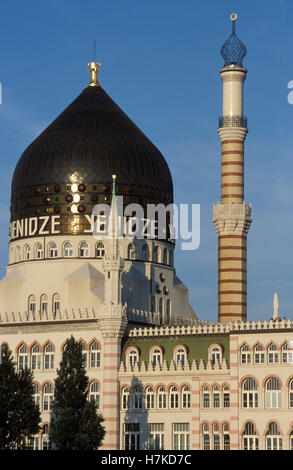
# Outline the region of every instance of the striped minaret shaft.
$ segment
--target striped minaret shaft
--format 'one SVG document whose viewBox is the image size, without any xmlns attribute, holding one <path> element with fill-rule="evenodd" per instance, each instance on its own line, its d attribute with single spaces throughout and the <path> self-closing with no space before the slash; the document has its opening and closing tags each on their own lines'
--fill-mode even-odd
<svg viewBox="0 0 293 470">
<path fill-rule="evenodd" d="M 222 146 L 221 157 L 221 202 L 214 206 L 213 220 L 218 236 L 218 321 L 222 322 L 242 320 L 247 320 L 247 234 L 251 221 L 251 206 L 247 206 L 244 201 L 244 143 L 247 132 L 246 119 L 243 115 L 243 86 L 246 76 L 246 69 L 242 66 L 232 63 L 223 67 L 220 71 L 223 87 L 223 114 L 220 119 L 218 132 L 220 137 Z"/>
</svg>

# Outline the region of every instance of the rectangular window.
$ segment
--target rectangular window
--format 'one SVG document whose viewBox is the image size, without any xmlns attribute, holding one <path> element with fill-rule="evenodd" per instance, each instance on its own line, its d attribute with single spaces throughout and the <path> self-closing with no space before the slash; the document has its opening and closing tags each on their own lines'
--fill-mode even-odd
<svg viewBox="0 0 293 470">
<path fill-rule="evenodd" d="M 223 396 L 223 402 L 224 408 L 229 408 L 230 406 L 230 394 L 228 393 L 224 393 Z"/>
<path fill-rule="evenodd" d="M 215 408 L 219 408 L 220 406 L 220 394 L 218 393 L 214 393 L 213 396 L 213 407 Z"/>
<path fill-rule="evenodd" d="M 173 449 L 176 450 L 189 450 L 190 448 L 190 435 L 189 433 L 190 427 L 189 423 L 177 423 L 173 424 Z"/>
<path fill-rule="evenodd" d="M 125 450 L 140 450 L 140 427 L 139 423 L 125 423 L 124 428 L 124 434 Z"/>
<path fill-rule="evenodd" d="M 148 425 L 149 439 L 149 441 L 148 446 L 149 450 L 164 450 L 164 424 L 157 423 L 152 423 Z"/>
<path fill-rule="evenodd" d="M 209 408 L 210 406 L 210 398 L 208 393 L 204 393 L 203 396 L 203 407 L 205 408 Z"/>
</svg>

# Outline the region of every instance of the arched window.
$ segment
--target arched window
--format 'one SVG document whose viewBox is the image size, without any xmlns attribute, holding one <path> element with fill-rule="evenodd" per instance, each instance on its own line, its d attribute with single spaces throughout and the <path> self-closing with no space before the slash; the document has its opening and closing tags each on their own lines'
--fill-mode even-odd
<svg viewBox="0 0 293 470">
<path fill-rule="evenodd" d="M 18 368 L 19 370 L 28 368 L 28 354 L 27 349 L 25 345 L 21 345 L 18 350 Z"/>
<path fill-rule="evenodd" d="M 147 244 L 145 244 L 142 248 L 142 260 L 148 261 L 149 259 L 149 250 Z"/>
<path fill-rule="evenodd" d="M 183 366 L 186 362 L 187 357 L 186 350 L 184 347 L 177 347 L 174 351 L 174 360 L 177 364 L 178 363 L 180 362 Z"/>
<path fill-rule="evenodd" d="M 162 365 L 162 350 L 160 348 L 156 348 L 152 351 L 151 356 L 151 358 L 150 359 L 153 366 L 155 366 L 157 364 Z"/>
<path fill-rule="evenodd" d="M 253 423 L 249 422 L 245 425 L 245 427 L 242 438 L 243 446 L 243 450 L 258 450 L 259 448 L 259 439 L 256 433 Z"/>
<path fill-rule="evenodd" d="M 130 394 L 129 389 L 128 387 L 124 387 L 122 390 L 122 401 L 121 399 L 122 409 L 125 410 L 130 409 Z"/>
<path fill-rule="evenodd" d="M 9 264 L 15 263 L 14 262 L 14 247 L 10 247 L 9 252 Z"/>
<path fill-rule="evenodd" d="M 263 348 L 259 343 L 254 349 L 254 363 L 257 364 L 264 364 L 265 360 L 265 355 L 263 349 Z"/>
<path fill-rule="evenodd" d="M 164 248 L 163 253 L 163 262 L 164 264 L 168 264 L 168 252 L 167 248 Z"/>
<path fill-rule="evenodd" d="M 54 317 L 58 314 L 60 313 L 60 296 L 57 292 L 55 295 L 54 293 L 53 300 L 52 298 L 53 302 L 52 309 Z"/>
<path fill-rule="evenodd" d="M 24 260 L 29 260 L 30 258 L 30 256 L 31 252 L 30 247 L 29 245 L 25 245 L 24 250 Z"/>
<path fill-rule="evenodd" d="M 152 296 L 152 313 L 156 313 L 156 297 L 154 296 Z"/>
<path fill-rule="evenodd" d="M 54 352 L 53 347 L 51 343 L 50 343 L 45 347 L 44 354 L 44 369 L 47 370 L 54 369 Z"/>
<path fill-rule="evenodd" d="M 272 377 L 267 380 L 265 387 L 265 407 L 268 408 L 281 408 L 282 406 L 282 402 L 281 387 L 280 383 L 278 379 L 274 377 Z"/>
<path fill-rule="evenodd" d="M 277 348 L 275 344 L 273 344 L 268 347 L 268 363 L 270 364 L 274 363 L 278 363 L 279 361 L 279 354 L 277 350 Z"/>
<path fill-rule="evenodd" d="M 58 257 L 58 252 L 57 245 L 54 243 L 50 243 L 49 248 L 49 256 L 50 258 L 54 258 Z"/>
<path fill-rule="evenodd" d="M 167 404 L 167 395 L 164 387 L 162 386 L 161 385 L 158 389 L 157 396 L 157 406 L 159 409 L 163 409 L 166 408 Z"/>
<path fill-rule="evenodd" d="M 34 316 L 36 313 L 36 299 L 34 295 L 31 295 L 28 300 L 28 309 L 29 313 L 30 313 Z"/>
<path fill-rule="evenodd" d="M 213 346 L 211 350 L 209 352 L 210 360 L 212 364 L 217 364 L 222 362 L 222 348 L 218 345 L 214 346 Z"/>
<path fill-rule="evenodd" d="M 41 244 L 39 242 L 37 245 L 36 243 L 35 250 L 35 258 L 38 259 L 42 259 L 44 256 L 43 248 Z"/>
<path fill-rule="evenodd" d="M 90 366 L 91 368 L 100 367 L 100 349 L 99 344 L 95 341 L 91 344 L 90 351 Z"/>
<path fill-rule="evenodd" d="M 128 250 L 127 255 L 128 259 L 136 259 L 136 249 L 134 244 L 132 243 L 128 245 Z"/>
<path fill-rule="evenodd" d="M 269 450 L 282 450 L 282 439 L 280 436 L 280 432 L 278 428 L 278 426 L 276 422 L 271 422 L 268 427 L 268 430 L 266 434 L 266 449 Z"/>
<path fill-rule="evenodd" d="M 160 321 L 162 320 L 163 310 L 163 299 L 161 298 L 159 298 L 159 312 L 158 312 L 160 316 Z"/>
<path fill-rule="evenodd" d="M 79 250 L 79 256 L 82 257 L 88 257 L 89 255 L 89 248 L 87 243 L 86 242 L 82 242 L 80 245 Z"/>
<path fill-rule="evenodd" d="M 213 388 L 213 407 L 216 408 L 220 408 L 220 393 L 219 386 L 215 385 Z"/>
<path fill-rule="evenodd" d="M 202 427 L 203 435 L 203 450 L 210 450 L 210 440 L 209 427 L 208 423 L 204 423 Z"/>
<path fill-rule="evenodd" d="M 172 248 L 170 251 L 169 249 L 169 265 L 172 266 L 173 266 L 174 262 L 174 253 Z"/>
<path fill-rule="evenodd" d="M 183 386 L 182 389 L 181 393 L 182 401 L 182 408 L 185 409 L 190 408 L 191 406 L 191 394 L 190 390 L 188 386 Z"/>
<path fill-rule="evenodd" d="M 170 299 L 167 299 L 166 302 L 166 317 L 165 319 L 167 324 L 169 324 L 171 320 L 171 303 Z"/>
<path fill-rule="evenodd" d="M 169 390 L 169 407 L 172 409 L 177 409 L 179 406 L 179 394 L 176 387 L 175 386 L 171 386 Z"/>
<path fill-rule="evenodd" d="M 212 428 L 213 434 L 213 450 L 220 450 L 220 440 L 219 427 L 218 423 L 214 423 Z"/>
<path fill-rule="evenodd" d="M 242 407 L 245 408 L 257 408 L 258 406 L 258 394 L 256 381 L 252 378 L 250 377 L 246 379 L 245 379 L 242 386 Z"/>
<path fill-rule="evenodd" d="M 154 407 L 154 393 L 153 388 L 149 386 L 149 387 L 146 388 L 145 395 L 145 405 L 146 409 L 153 409 Z"/>
<path fill-rule="evenodd" d="M 52 385 L 49 383 L 48 383 L 44 385 L 43 392 L 43 411 L 51 411 L 52 407 L 53 397 L 53 392 Z"/>
<path fill-rule="evenodd" d="M 41 357 L 40 346 L 36 344 L 32 347 L 31 352 L 31 366 L 32 370 L 41 370 L 42 356 Z"/>
<path fill-rule="evenodd" d="M 104 244 L 103 242 L 98 242 L 96 245 L 96 256 L 97 258 L 101 258 L 105 255 L 105 251 Z"/>
<path fill-rule="evenodd" d="M 286 343 L 282 348 L 282 362 L 285 363 L 292 364 L 293 362 L 293 351 L 288 343 Z"/>
<path fill-rule="evenodd" d="M 33 386 L 34 388 L 33 399 L 35 404 L 40 408 L 40 394 L 39 385 L 36 383 L 35 382 Z"/>
<path fill-rule="evenodd" d="M 138 353 L 136 349 L 131 349 L 128 353 L 128 358 L 130 366 L 134 366 L 137 361 L 138 363 Z"/>
<path fill-rule="evenodd" d="M 99 386 L 97 381 L 93 381 L 92 383 L 91 381 L 89 392 L 89 401 L 93 403 L 95 403 L 96 406 L 99 410 L 100 404 L 100 399 Z"/>
<path fill-rule="evenodd" d="M 139 410 L 143 408 L 143 393 L 140 387 L 139 386 L 135 386 L 133 390 L 133 409 L 138 410 L 139 408 Z"/>
<path fill-rule="evenodd" d="M 293 380 L 291 380 L 289 384 L 289 407 L 292 408 L 293 408 Z"/>
<path fill-rule="evenodd" d="M 48 313 L 48 296 L 45 294 L 44 293 L 41 297 L 40 304 L 40 309 L 41 315 L 47 315 Z"/>
<path fill-rule="evenodd" d="M 210 393 L 207 385 L 202 388 L 202 404 L 203 408 L 209 408 L 210 406 Z"/>
<path fill-rule="evenodd" d="M 228 423 L 224 423 L 223 426 L 223 438 L 224 450 L 230 450 L 230 438 L 229 425 Z"/>
<path fill-rule="evenodd" d="M 73 248 L 71 243 L 70 242 L 66 242 L 64 245 L 63 249 L 64 257 L 73 257 Z"/>
<path fill-rule="evenodd" d="M 153 254 L 153 261 L 158 263 L 159 261 L 159 248 L 157 245 L 154 247 Z"/>
<path fill-rule="evenodd" d="M 21 260 L 21 248 L 18 246 L 16 246 L 15 251 L 15 260 L 16 262 L 20 262 Z"/>
<path fill-rule="evenodd" d="M 248 345 L 243 345 L 241 349 L 241 364 L 250 364 L 251 362 L 251 354 L 250 349 Z"/>
<path fill-rule="evenodd" d="M 83 367 L 87 368 L 87 357 L 86 344 L 82 341 L 79 342 L 82 354 L 82 363 Z"/>
<path fill-rule="evenodd" d="M 223 407 L 225 408 L 229 408 L 230 406 L 230 391 L 228 386 L 226 384 L 223 388 Z"/>
</svg>

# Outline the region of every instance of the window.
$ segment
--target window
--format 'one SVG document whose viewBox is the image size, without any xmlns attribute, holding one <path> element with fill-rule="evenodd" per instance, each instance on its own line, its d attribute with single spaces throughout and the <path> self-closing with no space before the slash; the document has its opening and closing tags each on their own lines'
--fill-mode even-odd
<svg viewBox="0 0 293 470">
<path fill-rule="evenodd" d="M 272 377 L 267 380 L 265 388 L 265 407 L 268 408 L 280 408 L 282 405 L 281 387 L 278 379 L 274 377 Z"/>
<path fill-rule="evenodd" d="M 34 370 L 41 370 L 41 354 L 39 345 L 35 344 L 32 348 L 31 353 L 31 369 Z"/>
<path fill-rule="evenodd" d="M 250 349 L 248 345 L 243 345 L 241 349 L 241 364 L 250 364 L 251 362 L 251 356 Z"/>
<path fill-rule="evenodd" d="M 216 422 L 214 425 L 213 423 L 213 450 L 220 450 L 220 441 L 219 426 Z"/>
<path fill-rule="evenodd" d="M 171 303 L 170 299 L 167 299 L 166 304 L 166 319 L 165 317 L 166 323 L 170 323 L 171 317 Z"/>
<path fill-rule="evenodd" d="M 214 346 L 210 352 L 210 359 L 212 364 L 221 363 L 222 361 L 222 350 L 220 346 Z"/>
<path fill-rule="evenodd" d="M 209 408 L 210 406 L 210 394 L 209 390 L 207 386 L 204 386 L 202 390 L 203 394 L 203 403 L 202 401 L 203 408 Z"/>
<path fill-rule="evenodd" d="M 142 249 L 142 260 L 148 261 L 149 259 L 149 250 L 147 245 L 145 244 Z"/>
<path fill-rule="evenodd" d="M 213 389 L 213 407 L 216 408 L 220 408 L 220 393 L 219 388 L 218 386 L 214 386 Z"/>
<path fill-rule="evenodd" d="M 95 381 L 90 384 L 89 395 L 89 401 L 95 404 L 98 409 L 100 406 L 100 399 L 99 386 L 97 381 Z"/>
<path fill-rule="evenodd" d="M 36 299 L 34 295 L 31 295 L 28 300 L 28 309 L 29 313 L 33 315 L 34 317 L 36 313 Z"/>
<path fill-rule="evenodd" d="M 133 243 L 128 245 L 128 259 L 136 259 L 136 252 L 135 245 Z"/>
<path fill-rule="evenodd" d="M 269 346 L 268 351 L 268 362 L 269 364 L 278 363 L 279 361 L 279 353 L 278 353 L 276 345 L 273 344 Z"/>
<path fill-rule="evenodd" d="M 163 299 L 161 298 L 159 298 L 159 304 L 158 309 L 159 317 L 160 325 L 162 321 L 163 309 Z"/>
<path fill-rule="evenodd" d="M 162 353 L 161 349 L 157 348 L 155 348 L 152 353 L 151 356 L 151 362 L 153 366 L 156 366 L 156 364 L 162 365 Z"/>
<path fill-rule="evenodd" d="M 154 296 L 152 296 L 152 302 L 151 309 L 153 313 L 156 313 L 156 297 Z"/>
<path fill-rule="evenodd" d="M 133 367 L 138 361 L 138 353 L 136 349 L 133 349 L 128 352 L 128 358 L 130 366 Z"/>
<path fill-rule="evenodd" d="M 286 344 L 282 347 L 282 362 L 285 363 L 292 364 L 293 362 L 293 350 L 288 346 L 290 345 Z"/>
<path fill-rule="evenodd" d="M 173 250 L 171 249 L 169 252 L 169 262 L 170 266 L 173 266 L 174 258 Z"/>
<path fill-rule="evenodd" d="M 27 349 L 25 345 L 23 345 L 19 347 L 18 352 L 18 368 L 19 370 L 28 368 L 28 356 Z"/>
<path fill-rule="evenodd" d="M 41 244 L 38 243 L 35 248 L 35 258 L 40 259 L 42 259 L 44 256 L 43 248 Z"/>
<path fill-rule="evenodd" d="M 90 367 L 92 368 L 96 367 L 100 367 L 100 349 L 99 345 L 96 341 L 92 343 L 90 349 Z"/>
<path fill-rule="evenodd" d="M 53 394 L 52 385 L 49 383 L 48 383 L 44 385 L 43 394 L 43 411 L 51 411 L 52 407 L 53 398 Z"/>
<path fill-rule="evenodd" d="M 141 389 L 137 386 L 133 388 L 133 409 L 138 410 L 142 409 L 143 407 L 143 393 Z"/>
<path fill-rule="evenodd" d="M 73 248 L 71 243 L 67 242 L 64 245 L 64 257 L 72 257 L 73 255 Z"/>
<path fill-rule="evenodd" d="M 145 391 L 145 408 L 148 409 L 153 409 L 154 407 L 154 392 L 152 388 L 153 387 L 147 387 Z"/>
<path fill-rule="evenodd" d="M 149 439 L 148 440 L 148 449 L 151 450 L 164 450 L 164 424 L 149 423 L 148 426 Z"/>
<path fill-rule="evenodd" d="M 230 450 L 230 440 L 229 429 L 229 425 L 228 423 L 224 423 L 223 426 L 223 438 L 224 450 Z"/>
<path fill-rule="evenodd" d="M 79 250 L 79 256 L 82 257 L 88 257 L 89 255 L 89 251 L 88 244 L 86 242 L 82 242 L 80 245 Z"/>
<path fill-rule="evenodd" d="M 124 426 L 124 438 L 125 442 L 124 446 L 125 450 L 139 450 L 140 448 L 140 427 L 139 423 L 125 423 Z"/>
<path fill-rule="evenodd" d="M 130 408 L 130 395 L 129 388 L 125 387 L 124 387 L 122 391 L 122 401 L 121 399 L 122 409 L 125 410 L 126 410 Z"/>
<path fill-rule="evenodd" d="M 40 307 L 41 316 L 45 315 L 46 317 L 48 313 L 48 296 L 45 294 L 44 294 L 41 296 Z"/>
<path fill-rule="evenodd" d="M 190 408 L 191 406 L 191 394 L 190 390 L 188 386 L 184 386 L 183 385 L 181 394 L 182 398 L 182 407 L 183 409 Z"/>
<path fill-rule="evenodd" d="M 173 448 L 175 451 L 180 450 L 189 450 L 190 446 L 190 435 L 189 433 L 190 427 L 189 423 L 176 423 L 174 424 L 173 425 Z"/>
<path fill-rule="evenodd" d="M 168 264 L 168 251 L 166 247 L 163 251 L 163 262 L 164 264 Z"/>
<path fill-rule="evenodd" d="M 269 450 L 282 450 L 282 439 L 280 436 L 280 431 L 279 431 L 277 423 L 273 422 L 272 421 L 269 425 L 268 430 L 266 436 L 266 449 Z"/>
<path fill-rule="evenodd" d="M 43 450 L 47 450 L 51 449 L 51 443 L 49 439 L 49 425 L 45 425 L 43 426 L 42 441 L 42 448 Z"/>
<path fill-rule="evenodd" d="M 223 388 L 223 407 L 225 408 L 229 408 L 230 406 L 230 391 L 228 386 L 226 384 Z"/>
<path fill-rule="evenodd" d="M 44 356 L 44 369 L 47 370 L 54 369 L 54 354 L 53 347 L 51 343 L 50 343 L 45 347 Z"/>
<path fill-rule="evenodd" d="M 25 245 L 24 250 L 24 260 L 29 260 L 30 258 L 30 256 L 31 252 L 30 247 L 29 245 Z"/>
<path fill-rule="evenodd" d="M 16 262 L 20 262 L 21 260 L 21 249 L 18 245 L 15 250 L 15 260 Z"/>
<path fill-rule="evenodd" d="M 176 349 L 175 350 L 174 356 L 174 360 L 177 364 L 178 363 L 180 362 L 183 366 L 186 362 L 186 352 L 185 348 L 181 347 L 180 347 Z"/>
<path fill-rule="evenodd" d="M 245 427 L 245 428 L 242 439 L 243 443 L 243 450 L 258 450 L 259 448 L 259 439 L 256 435 L 256 432 L 253 423 L 249 422 L 248 422 Z"/>
<path fill-rule="evenodd" d="M 289 384 L 289 407 L 292 408 L 293 408 L 293 380 L 291 380 Z"/>
<path fill-rule="evenodd" d="M 105 254 L 105 250 L 103 242 L 98 242 L 96 245 L 96 257 L 98 258 L 102 258 Z"/>
<path fill-rule="evenodd" d="M 51 243 L 49 246 L 49 257 L 52 258 L 58 257 L 58 251 L 57 247 L 55 243 Z"/>
<path fill-rule="evenodd" d="M 203 430 L 203 450 L 210 450 L 210 442 L 209 427 L 208 423 L 204 423 L 202 428 Z"/>
<path fill-rule="evenodd" d="M 53 312 L 53 316 L 56 317 L 56 315 L 60 313 L 60 295 L 58 294 L 54 294 L 53 299 L 53 303 L 52 308 Z"/>
<path fill-rule="evenodd" d="M 156 246 L 154 248 L 153 254 L 153 258 L 154 262 L 157 262 L 158 264 L 159 260 L 159 248 L 160 247 Z"/>
<path fill-rule="evenodd" d="M 35 383 L 34 386 L 34 390 L 33 399 L 35 404 L 40 408 L 40 396 L 39 385 Z"/>
<path fill-rule="evenodd" d="M 242 407 L 245 408 L 257 408 L 258 406 L 258 394 L 256 381 L 252 378 L 248 378 L 243 382 L 242 389 Z"/>
<path fill-rule="evenodd" d="M 169 405 L 171 409 L 177 409 L 179 406 L 179 395 L 176 387 L 174 386 L 172 386 L 169 391 Z"/>
<path fill-rule="evenodd" d="M 85 343 L 81 341 L 79 344 L 80 344 L 82 355 L 82 363 L 83 367 L 87 368 L 87 356 L 86 345 Z"/>
<path fill-rule="evenodd" d="M 158 389 L 158 393 L 157 397 L 158 403 L 157 401 L 157 406 L 159 409 L 163 409 L 166 408 L 167 404 L 167 397 L 166 392 L 163 386 L 160 386 Z"/>
<path fill-rule="evenodd" d="M 265 353 L 264 355 L 263 347 L 261 345 L 257 345 L 254 349 L 254 360 L 255 364 L 264 364 L 265 360 Z"/>
</svg>

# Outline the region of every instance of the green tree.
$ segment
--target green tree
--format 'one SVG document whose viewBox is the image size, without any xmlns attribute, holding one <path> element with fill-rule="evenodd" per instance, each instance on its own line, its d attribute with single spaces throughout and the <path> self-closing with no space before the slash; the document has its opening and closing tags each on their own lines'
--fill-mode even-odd
<svg viewBox="0 0 293 470">
<path fill-rule="evenodd" d="M 89 380 L 86 373 L 83 363 L 81 345 L 71 336 L 64 350 L 60 367 L 57 371 L 57 377 L 55 380 L 55 388 L 51 419 L 50 432 L 50 438 L 53 447 L 57 450 L 96 450 L 101 444 L 105 434 L 104 428 L 102 425 L 103 420 L 102 416 L 98 414 L 96 404 L 87 400 L 87 392 Z"/>
<path fill-rule="evenodd" d="M 32 372 L 28 369 L 24 369 L 17 371 L 10 351 L 7 344 L 4 344 L 1 349 L 0 378 L 0 449 L 21 449 L 25 448 L 25 439 L 39 432 L 40 415 L 39 408 L 34 402 L 33 395 L 34 391 L 33 386 L 33 377 Z"/>
</svg>

